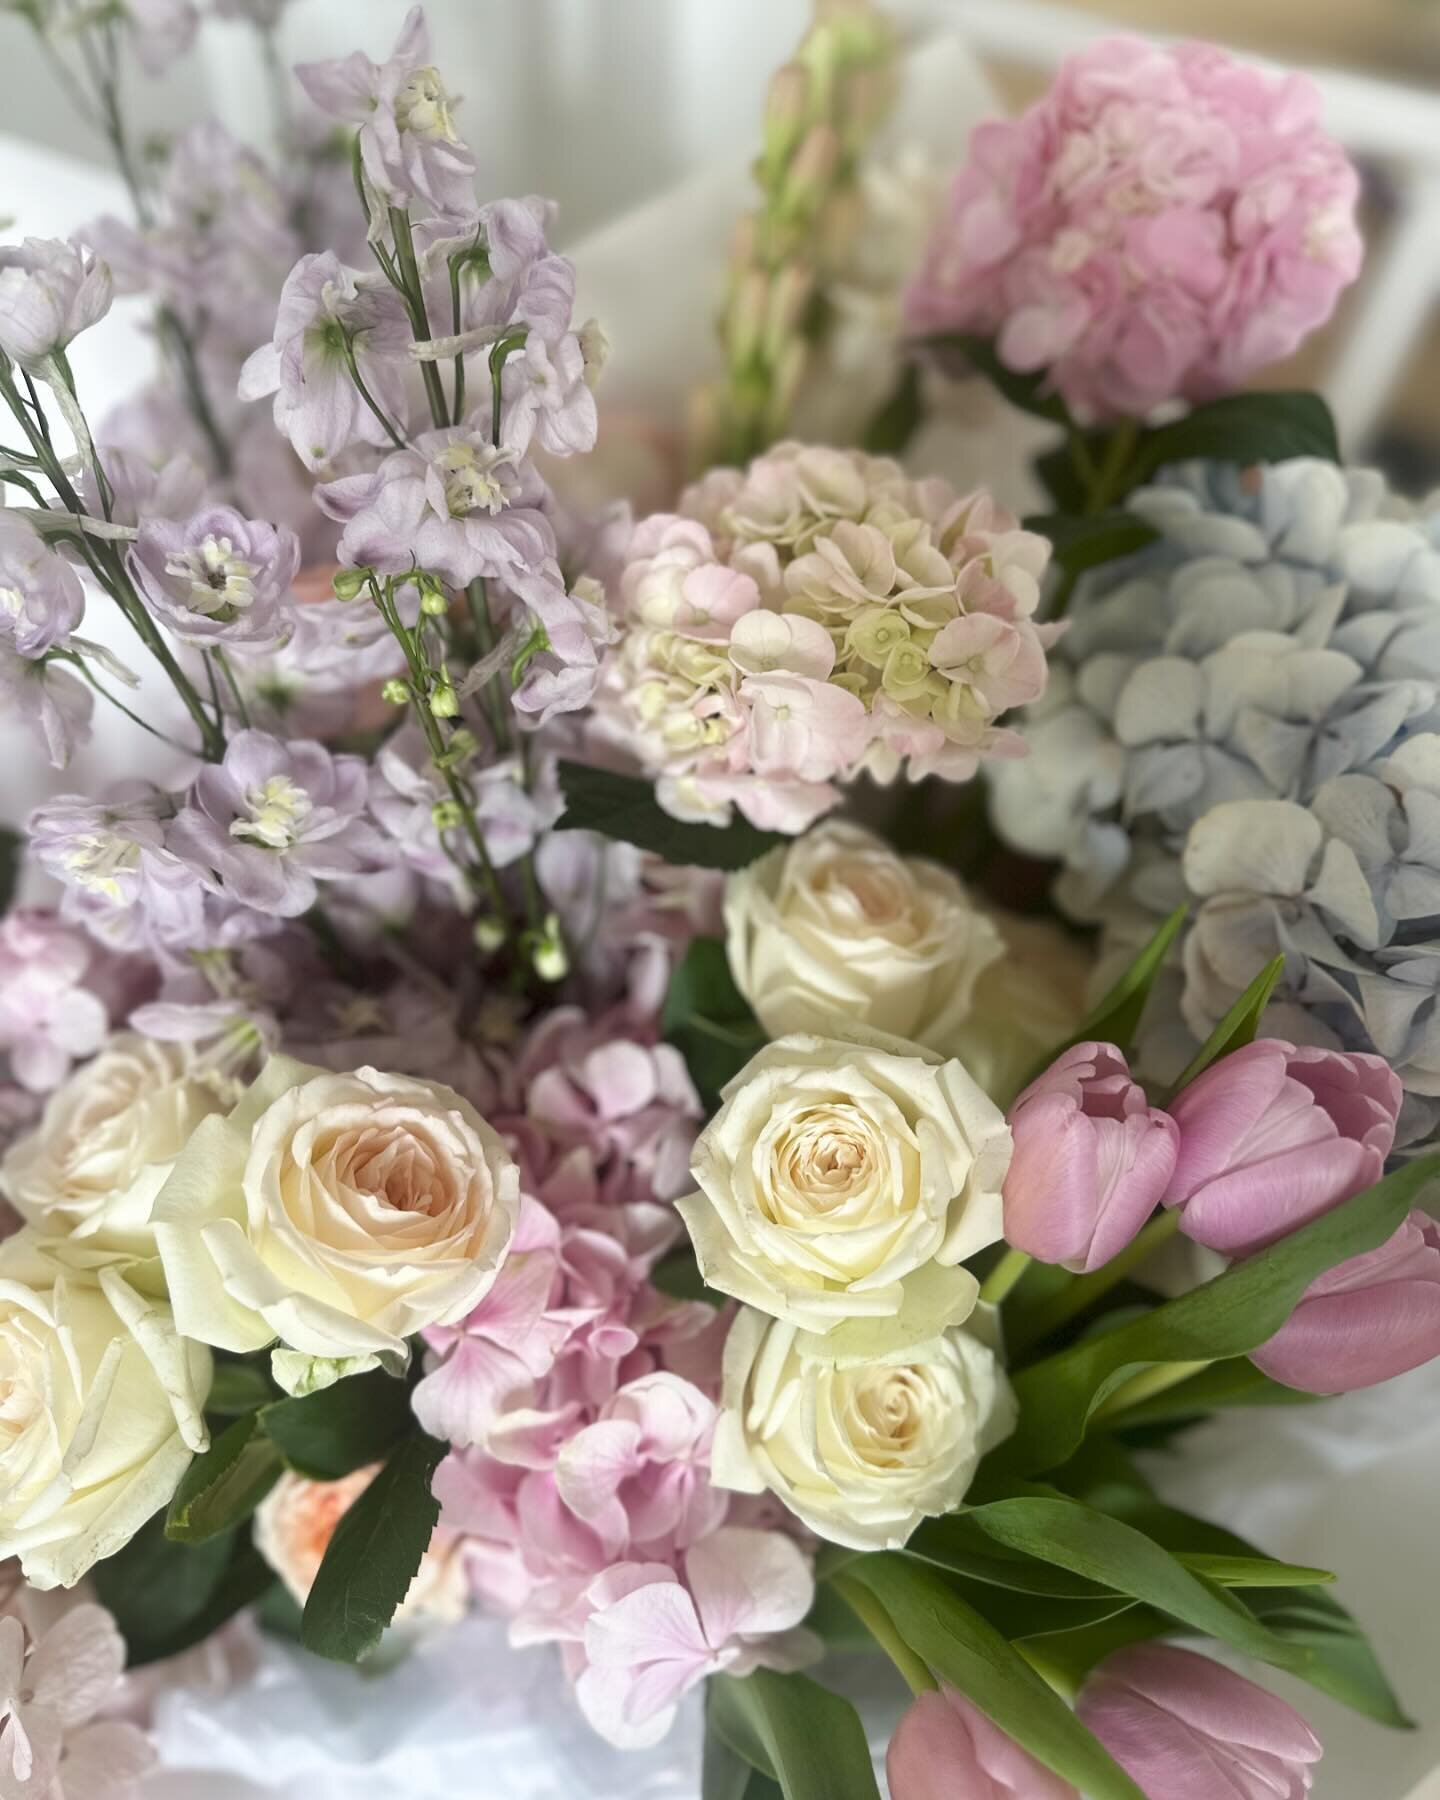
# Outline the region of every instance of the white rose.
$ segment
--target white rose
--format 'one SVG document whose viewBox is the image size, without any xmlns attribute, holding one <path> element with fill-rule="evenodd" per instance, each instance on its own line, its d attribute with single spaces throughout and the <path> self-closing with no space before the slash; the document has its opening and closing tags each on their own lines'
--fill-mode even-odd
<svg viewBox="0 0 1440 1800">
<path fill-rule="evenodd" d="M 923 1341 L 882 1346 L 888 1334 L 869 1324 L 847 1326 L 822 1337 L 742 1309 L 729 1334 L 725 1347 L 722 1410 L 712 1448 L 711 1476 L 717 1486 L 751 1494 L 768 1490 L 818 1536 L 862 1551 L 902 1547 L 922 1520 L 951 1511 L 963 1501 L 981 1456 L 1012 1431 L 1017 1414 L 1014 1396 L 993 1352 L 967 1331 L 951 1330 Z"/>
<path fill-rule="evenodd" d="M 48 1099 L 40 1124 L 11 1148 L 0 1165 L 0 1186 L 24 1218 L 46 1237 L 68 1238 L 67 1259 L 101 1262 L 115 1256 L 153 1257 L 156 1248 L 149 1223 L 152 1206 L 176 1158 L 201 1120 L 222 1108 L 216 1082 L 199 1079 L 181 1047 L 126 1033 L 119 1034 Z"/>
<path fill-rule="evenodd" d="M 26 1230 L 5 1243 L 0 1259 L 0 1557 L 18 1556 L 27 1579 L 38 1588 L 73 1585 L 96 1561 L 120 1549 L 148 1518 L 169 1501 L 193 1454 L 209 1442 L 201 1413 L 211 1380 L 211 1352 L 177 1336 L 169 1308 L 139 1296 L 113 1268 L 102 1268 L 93 1284 L 56 1265 Z"/>
<path fill-rule="evenodd" d="M 705 1279 L 713 1287 L 807 1329 L 825 1332 L 847 1317 L 889 1318 L 920 1309 L 931 1331 L 962 1322 L 975 1303 L 976 1282 L 958 1263 L 1002 1236 L 1001 1186 L 1013 1145 L 1005 1119 L 957 1061 L 943 1062 L 892 1039 L 859 1040 L 792 1035 L 767 1046 L 726 1086 L 722 1107 L 697 1141 L 690 1168 L 701 1191 L 678 1202 Z"/>
<path fill-rule="evenodd" d="M 287 1471 L 257 1508 L 253 1527 L 255 1544 L 300 1607 L 304 1606 L 340 1520 L 380 1472 L 378 1463 L 334 1481 L 314 1481 Z M 393 1622 L 400 1626 L 426 1617 L 455 1624 L 467 1610 L 469 1585 L 463 1562 L 461 1538 L 447 1529 L 437 1528 Z"/>
<path fill-rule="evenodd" d="M 726 889 L 727 950 L 734 979 L 770 1036 L 859 1023 L 951 1053 L 956 1032 L 971 1011 L 977 978 L 1003 954 L 1003 940 L 990 919 L 970 901 L 960 880 L 934 863 L 899 856 L 879 838 L 855 825 L 828 821 L 730 877 Z"/>
<path fill-rule="evenodd" d="M 231 1351 L 250 1351 L 279 1340 L 293 1353 L 275 1357 L 277 1376 L 293 1391 L 308 1385 L 307 1358 L 319 1362 L 321 1377 L 406 1356 L 405 1340 L 426 1326 L 457 1322 L 488 1292 L 508 1252 L 519 1209 L 519 1173 L 498 1136 L 463 1098 L 439 1084 L 366 1069 L 339 1075 L 274 1056 L 231 1114 L 205 1119 L 181 1154 L 153 1209 L 155 1233 L 178 1326 L 186 1334 Z"/>
<path fill-rule="evenodd" d="M 1077 939 L 1052 922 L 1005 913 L 991 915 L 1005 953 L 982 972 L 975 987 L 972 1008 L 946 1048 L 960 1059 L 983 1088 L 1001 1105 L 1007 1107 L 1044 1061 L 1073 1036 L 1085 1014 L 1087 988 L 1094 958 Z"/>
</svg>

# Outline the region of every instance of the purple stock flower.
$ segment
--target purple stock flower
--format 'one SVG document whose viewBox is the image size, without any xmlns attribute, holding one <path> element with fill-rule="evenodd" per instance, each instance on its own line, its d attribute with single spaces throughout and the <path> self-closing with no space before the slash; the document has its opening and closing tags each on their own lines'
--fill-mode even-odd
<svg viewBox="0 0 1440 1800">
<path fill-rule="evenodd" d="M 212 890 L 243 906 L 276 917 L 296 917 L 316 902 L 318 879 L 340 879 L 384 866 L 389 859 L 383 839 L 366 820 L 367 764 L 355 755 L 332 756 L 320 743 L 303 740 L 288 744 L 253 729 L 232 737 L 222 763 L 201 769 L 167 837 L 167 846 L 203 873 Z"/>
<path fill-rule="evenodd" d="M 161 519 L 144 522 L 129 559 L 129 567 L 146 601 L 180 640 L 206 645 L 273 646 L 294 627 L 293 609 L 286 603 L 301 560 L 298 541 L 290 530 L 246 519 L 229 507 L 204 509 L 184 523 Z"/>
<path fill-rule="evenodd" d="M 82 619 L 84 608 L 83 589 L 74 570 L 21 515 L 0 509 L 0 638 L 7 638 L 21 657 L 38 658 L 57 644 L 63 644 Z"/>
<path fill-rule="evenodd" d="M 110 517 L 118 524 L 135 527 L 144 519 L 184 520 L 199 510 L 205 496 L 206 470 L 186 450 L 157 462 L 135 451 L 118 447 L 103 447 L 100 455 L 111 496 Z M 105 510 L 92 467 L 88 463 L 81 477 L 81 490 L 91 514 L 100 517 Z"/>
<path fill-rule="evenodd" d="M 26 368 L 34 367 L 103 317 L 109 310 L 114 289 L 110 269 L 89 250 L 63 240 L 44 240 L 31 237 L 18 247 L 0 247 L 0 351 Z"/>
<path fill-rule="evenodd" d="M 199 23 L 199 15 L 191 0 L 122 0 L 120 10 L 130 27 L 137 56 L 148 75 L 160 75 L 192 46 Z"/>
<path fill-rule="evenodd" d="M 403 426 L 406 417 L 405 358 L 410 334 L 392 293 L 358 285 L 356 276 L 330 251 L 302 257 L 285 281 L 275 318 L 273 340 L 252 353 L 241 372 L 239 396 L 248 401 L 274 394 L 275 423 L 310 469 L 322 469 L 355 440 L 378 444 L 388 442 L 385 429 L 362 399 L 349 371 L 347 339 L 364 383 L 385 414 Z"/>
<path fill-rule="evenodd" d="M 47 657 L 31 659 L 19 655 L 0 637 L 0 711 L 24 724 L 44 749 L 53 768 L 65 768 L 75 748 L 88 739 L 94 694 L 81 680 Z"/>
<path fill-rule="evenodd" d="M 367 181 L 386 204 L 403 209 L 421 199 L 434 214 L 462 218 L 474 212 L 475 159 L 454 128 L 448 93 L 437 70 L 431 65 L 429 37 L 422 7 L 410 10 L 388 61 L 381 66 L 359 51 L 341 60 L 297 65 L 296 75 L 316 106 L 326 113 L 358 126 L 361 160 Z"/>
<path fill-rule="evenodd" d="M 165 848 L 166 825 L 175 810 L 170 796 L 143 783 L 125 783 L 114 788 L 101 801 L 78 795 L 60 795 L 36 808 L 27 824 L 29 854 L 65 888 L 62 911 L 112 946 L 125 949 L 162 945 L 186 947 L 200 943 L 205 935 L 204 890 L 198 875 Z"/>
<path fill-rule="evenodd" d="M 541 509 L 546 494 L 540 478 L 510 450 L 492 445 L 480 431 L 454 427 L 421 434 L 413 448 L 393 453 L 373 473 L 338 479 L 316 489 L 316 502 L 328 516 L 344 524 L 338 555 L 344 564 L 398 575 L 418 564 L 460 589 L 479 576 L 502 580 L 513 586 L 556 555 L 553 529 Z"/>
</svg>

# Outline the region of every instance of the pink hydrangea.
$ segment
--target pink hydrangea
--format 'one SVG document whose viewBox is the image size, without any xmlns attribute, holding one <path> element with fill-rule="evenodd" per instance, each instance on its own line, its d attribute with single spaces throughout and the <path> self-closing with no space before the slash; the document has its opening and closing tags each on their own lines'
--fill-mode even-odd
<svg viewBox="0 0 1440 1800">
<path fill-rule="evenodd" d="M 1332 313 L 1338 294 L 1359 272 L 1363 246 L 1354 218 L 1359 179 L 1343 150 L 1320 126 L 1320 94 L 1306 78 L 1246 67 L 1211 45 L 1158 46 L 1123 35 L 1092 44 L 1065 62 L 1049 94 L 1019 118 L 982 123 L 906 303 L 909 328 L 918 333 L 963 332 L 995 336 L 1001 360 L 1017 371 L 1043 370 L 1079 419 L 1143 414 L 1174 398 L 1203 399 L 1240 386 L 1258 369 L 1287 355 Z"/>
<path fill-rule="evenodd" d="M 682 496 L 680 513 L 655 515 L 639 524 L 619 583 L 625 616 L 621 653 L 611 664 L 606 717 L 612 734 L 656 780 L 660 804 L 680 819 L 725 823 L 734 806 L 759 827 L 798 833 L 839 801 L 839 784 L 858 776 L 969 779 L 983 757 L 1024 754 L 1021 739 L 999 723 L 1002 715 L 1044 693 L 1047 649 L 1060 628 L 1034 621 L 1050 547 L 982 492 L 962 497 L 937 480 L 913 481 L 891 460 L 792 443 L 781 445 L 744 471 L 718 470 Z"/>
</svg>

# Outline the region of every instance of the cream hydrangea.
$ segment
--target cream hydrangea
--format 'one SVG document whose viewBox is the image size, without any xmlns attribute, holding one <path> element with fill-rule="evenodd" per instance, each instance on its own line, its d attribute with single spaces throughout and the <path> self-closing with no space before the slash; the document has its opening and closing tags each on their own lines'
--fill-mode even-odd
<svg viewBox="0 0 1440 1800">
<path fill-rule="evenodd" d="M 982 492 L 960 497 L 940 481 L 912 481 L 893 461 L 787 442 L 742 470 L 716 470 L 682 496 L 679 514 L 656 514 L 637 527 L 621 582 L 627 625 L 610 680 L 610 719 L 656 780 L 660 803 L 680 818 L 724 822 L 734 804 L 756 825 L 797 832 L 837 803 L 835 782 L 861 773 L 969 778 L 983 756 L 1023 754 L 1019 737 L 997 724 L 1002 714 L 1044 692 L 1047 648 L 1058 629 L 1033 619 L 1050 548 Z"/>
<path fill-rule="evenodd" d="M 905 1332 L 850 1324 L 822 1337 L 743 1308 L 728 1335 L 724 1357 L 722 1408 L 712 1449 L 712 1478 L 718 1486 L 749 1493 L 770 1492 L 821 1538 L 862 1551 L 900 1548 L 923 1519 L 951 1511 L 963 1500 L 982 1454 L 1013 1430 L 1017 1404 L 994 1353 L 970 1333 L 955 1329 L 913 1342 Z"/>
<path fill-rule="evenodd" d="M 1013 1146 L 1004 1117 L 957 1061 L 944 1061 L 877 1033 L 863 1039 L 790 1035 L 763 1048 L 724 1090 L 723 1105 L 697 1142 L 690 1166 L 700 1191 L 678 1202 L 707 1283 L 778 1318 L 822 1333 L 849 1318 L 923 1319 L 927 1333 L 964 1321 L 975 1304 L 977 1283 L 959 1263 L 1002 1236 L 1001 1185 Z"/>
<path fill-rule="evenodd" d="M 10 1148 L 0 1166 L 0 1189 L 43 1237 L 69 1240 L 63 1253 L 73 1262 L 90 1263 L 156 1254 L 150 1212 L 176 1158 L 199 1123 L 234 1100 L 226 1081 L 197 1071 L 184 1047 L 121 1032 L 50 1097 L 39 1125 Z"/>
<path fill-rule="evenodd" d="M 339 1075 L 274 1056 L 231 1114 L 208 1118 L 193 1134 L 155 1204 L 154 1228 L 177 1322 L 184 1333 L 233 1352 L 253 1350 L 280 1340 L 276 1375 L 292 1392 L 383 1360 L 403 1360 L 406 1339 L 428 1325 L 453 1323 L 471 1310 L 491 1286 L 508 1252 L 519 1209 L 519 1173 L 496 1133 L 461 1096 L 438 1084 L 368 1069 Z"/>
<path fill-rule="evenodd" d="M 770 1036 L 859 1023 L 947 1052 L 972 1008 L 977 980 L 1003 953 L 1003 940 L 989 917 L 971 902 L 958 878 L 935 863 L 899 856 L 880 838 L 853 824 L 825 820 L 791 845 L 776 850 L 728 878 L 725 901 L 728 955 L 735 981 Z"/>
<path fill-rule="evenodd" d="M 209 1349 L 178 1337 L 169 1307 L 139 1295 L 114 1268 L 101 1268 L 92 1283 L 55 1263 L 27 1229 L 5 1243 L 0 1257 L 0 1558 L 17 1556 L 30 1583 L 40 1589 L 73 1585 L 95 1562 L 121 1548 L 148 1518 L 169 1501 L 193 1454 L 208 1447 L 202 1411 L 212 1375 Z"/>
</svg>

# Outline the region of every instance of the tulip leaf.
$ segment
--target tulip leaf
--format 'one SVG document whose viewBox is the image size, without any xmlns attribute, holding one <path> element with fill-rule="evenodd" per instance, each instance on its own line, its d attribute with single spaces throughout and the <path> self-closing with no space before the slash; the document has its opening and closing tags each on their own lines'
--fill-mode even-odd
<svg viewBox="0 0 1440 1800">
<path fill-rule="evenodd" d="M 1195 1421 L 1221 1409 L 1308 1405 L 1314 1404 L 1322 1397 L 1287 1387 L 1266 1375 L 1243 1355 L 1218 1360 L 1196 1375 L 1157 1394 L 1135 1402 L 1111 1420 L 1116 1428 L 1127 1431 L 1136 1426 L 1187 1420 Z"/>
<path fill-rule="evenodd" d="M 1075 575 L 1133 553 L 1158 540 L 1159 532 L 1136 515 L 1116 507 L 1095 514 L 1053 513 L 1031 515 L 1023 520 L 1025 529 L 1042 535 L 1051 542 L 1054 563 L 1068 573 Z"/>
<path fill-rule="evenodd" d="M 198 1544 L 249 1518 L 277 1481 L 285 1466 L 278 1450 L 266 1436 L 258 1413 L 251 1411 L 235 1421 L 190 1463 L 171 1501 L 165 1524 L 165 1536 L 176 1541 Z"/>
<path fill-rule="evenodd" d="M 711 1678 L 708 1690 L 707 1724 L 740 1759 L 778 1783 L 785 1800 L 880 1800 L 864 1731 L 853 1704 L 799 1673 L 784 1674 L 761 1668 L 741 1680 L 720 1674 Z"/>
<path fill-rule="evenodd" d="M 1274 1634 L 1304 1649 L 1310 1657 L 1309 1684 L 1368 1717 L 1394 1729 L 1412 1729 L 1414 1723 L 1405 1712 L 1363 1632 L 1344 1608 L 1325 1589 L 1257 1590 L 1248 1597 L 1248 1605 Z"/>
<path fill-rule="evenodd" d="M 1033 1073 L 1031 1079 L 1046 1070 L 1057 1056 L 1077 1044 L 1093 1041 L 1113 1043 L 1123 1051 L 1131 1046 L 1150 993 L 1171 948 L 1186 921 L 1188 908 L 1182 905 L 1167 918 L 1136 959 L 1089 1014 L 1076 1032 L 1046 1057 Z"/>
<path fill-rule="evenodd" d="M 940 1678 L 960 1691 L 1045 1766 L 1076 1785 L 1092 1800 L 1144 1800 L 1144 1795 L 1034 1668 L 992 1625 L 948 1586 L 940 1575 L 903 1556 L 888 1553 L 862 1557 L 847 1566 L 847 1575 L 867 1586 L 883 1606 L 906 1644 Z"/>
<path fill-rule="evenodd" d="M 1240 1557 L 1201 1552 L 1176 1552 L 1175 1557 L 1185 1568 L 1211 1582 L 1226 1588 L 1280 1588 L 1309 1586 L 1332 1583 L 1336 1578 L 1333 1572 L 1322 1569 L 1284 1563 L 1261 1557 Z"/>
<path fill-rule="evenodd" d="M 1221 1057 L 1254 1041 L 1263 1015 L 1275 987 L 1284 971 L 1285 959 L 1281 953 L 1263 968 L 1227 1012 L 1174 1084 L 1174 1092 L 1179 1093 Z"/>
<path fill-rule="evenodd" d="M 667 1040 L 680 1051 L 708 1111 L 713 1111 L 721 1091 L 767 1040 L 764 1032 L 734 981 L 723 940 L 701 936 L 692 941 L 672 974 L 662 1014 L 662 1031 Z"/>
<path fill-rule="evenodd" d="M 723 827 L 674 819 L 658 803 L 653 782 L 563 759 L 557 769 L 567 808 L 554 830 L 589 830 L 652 852 L 672 864 L 726 870 L 743 868 L 770 850 L 791 842 L 784 834 L 762 831 L 740 818 Z"/>
<path fill-rule="evenodd" d="M 701 1800 L 781 1800 L 782 1791 L 773 1780 L 753 1767 L 732 1749 L 716 1729 L 708 1723 L 708 1716 L 702 1752 Z"/>
<path fill-rule="evenodd" d="M 378 1461 L 413 1428 L 409 1385 L 379 1369 L 345 1378 L 301 1398 L 280 1399 L 267 1407 L 262 1415 L 266 1431 L 291 1469 L 312 1480 L 335 1480 Z"/>
<path fill-rule="evenodd" d="M 1308 1285 L 1335 1265 L 1380 1246 L 1398 1229 L 1426 1185 L 1440 1176 L 1440 1154 L 1415 1160 L 1274 1245 L 1237 1264 L 1213 1280 L 1111 1332 L 1079 1342 L 1019 1372 L 1014 1383 L 1021 1406 L 1016 1433 L 986 1460 L 994 1472 L 1029 1474 L 1061 1465 L 1079 1448 L 1092 1412 L 1130 1376 L 1159 1362 L 1197 1362 L 1246 1354 L 1279 1331 Z"/>
<path fill-rule="evenodd" d="M 428 1547 L 439 1515 L 439 1503 L 430 1491 L 433 1475 L 449 1446 L 418 1431 L 394 1449 L 384 1467 L 341 1518 L 323 1558 L 304 1609 L 302 1639 L 307 1649 L 333 1660 L 355 1663 L 374 1650 L 408 1591 Z"/>
</svg>

